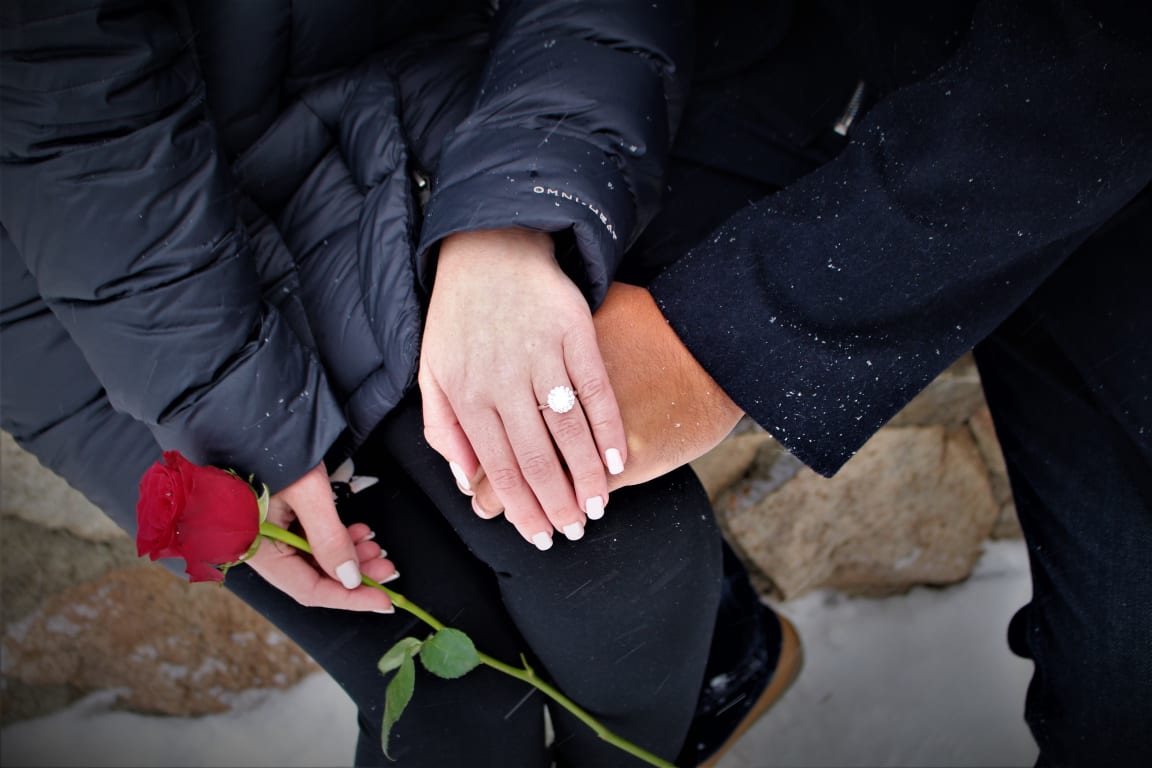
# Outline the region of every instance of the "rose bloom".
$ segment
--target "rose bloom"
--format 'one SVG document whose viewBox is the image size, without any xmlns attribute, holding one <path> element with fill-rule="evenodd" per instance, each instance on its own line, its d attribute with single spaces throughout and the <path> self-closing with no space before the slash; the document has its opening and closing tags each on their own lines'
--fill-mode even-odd
<svg viewBox="0 0 1152 768">
<path fill-rule="evenodd" d="M 186 562 L 186 572 L 192 581 L 223 581 L 224 575 L 214 566 L 236 562 L 249 551 L 259 534 L 260 512 L 257 495 L 250 485 L 234 474 L 212 467 L 194 465 L 178 452 L 165 451 L 162 462 L 155 463 L 141 479 L 139 500 L 137 506 L 137 548 L 139 557 L 148 554 L 152 560 L 168 557 L 182 557 Z"/>
</svg>

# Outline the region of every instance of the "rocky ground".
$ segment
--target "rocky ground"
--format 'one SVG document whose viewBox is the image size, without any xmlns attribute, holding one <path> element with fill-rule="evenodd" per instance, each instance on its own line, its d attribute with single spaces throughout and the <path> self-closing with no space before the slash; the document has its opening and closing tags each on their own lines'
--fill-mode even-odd
<svg viewBox="0 0 1152 768">
<path fill-rule="evenodd" d="M 265 620 L 227 592 L 210 585 L 190 585 L 160 567 L 137 560 L 131 540 L 74 491 L 47 473 L 6 435 L 0 438 L 0 725 L 53 712 L 95 690 L 115 691 L 120 706 L 141 713 L 197 715 L 227 711 L 240 694 L 255 688 L 289 687 L 317 669 L 311 660 Z M 966 357 L 943 374 L 830 481 L 805 469 L 756 426 L 744 423 L 722 445 L 695 465 L 714 500 L 719 518 L 766 594 L 789 600 L 819 588 L 834 588 L 852 594 L 890 594 L 921 584 L 942 585 L 968 577 L 986 539 L 1019 536 L 1003 466 L 974 366 Z"/>
</svg>

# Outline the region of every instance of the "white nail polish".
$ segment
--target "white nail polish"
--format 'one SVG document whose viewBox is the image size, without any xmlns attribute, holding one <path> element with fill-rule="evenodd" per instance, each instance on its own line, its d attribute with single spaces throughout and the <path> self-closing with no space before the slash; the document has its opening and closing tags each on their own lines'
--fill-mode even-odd
<svg viewBox="0 0 1152 768">
<path fill-rule="evenodd" d="M 381 581 L 382 584 L 389 583 L 398 579 L 400 575 L 399 571 L 395 571 L 394 573 Z"/>
<path fill-rule="evenodd" d="M 351 590 L 357 587 L 361 584 L 361 578 L 359 569 L 357 564 L 354 560 L 349 560 L 340 565 L 336 570 L 337 575 L 344 587 Z"/>
<path fill-rule="evenodd" d="M 381 609 L 373 609 L 373 613 L 384 614 L 395 614 L 395 608 Z"/>
<path fill-rule="evenodd" d="M 371 541 L 375 539 L 376 535 L 375 531 L 370 530 L 368 534 L 361 538 L 357 543 L 361 543 Z"/>
<path fill-rule="evenodd" d="M 379 482 L 378 478 L 371 476 L 355 476 L 349 482 L 349 488 L 353 494 L 359 493 L 375 485 Z"/>
<path fill-rule="evenodd" d="M 386 559 L 388 554 L 387 551 L 382 548 L 379 557 L 381 559 Z"/>
<path fill-rule="evenodd" d="M 467 493 L 472 491 L 469 480 L 460 466 L 453 462 L 449 462 L 449 467 L 461 491 Z"/>
<path fill-rule="evenodd" d="M 490 519 L 492 516 L 478 504 L 478 500 L 472 496 L 471 505 L 475 514 L 483 519 Z"/>
<path fill-rule="evenodd" d="M 575 522 L 567 525 L 562 529 L 566 537 L 571 541 L 575 541 L 581 539 L 584 534 L 584 526 L 577 522 Z"/>
<path fill-rule="evenodd" d="M 611 448 L 605 451 L 605 460 L 610 474 L 615 475 L 621 474 L 624 470 L 624 464 L 619 449 Z"/>
<path fill-rule="evenodd" d="M 545 551 L 551 548 L 553 543 L 552 538 L 547 532 L 539 532 L 532 537 L 532 541 L 537 548 L 541 551 Z"/>
<path fill-rule="evenodd" d="M 605 504 L 602 496 L 596 496 L 590 498 L 586 501 L 585 510 L 587 517 L 592 520 L 598 520 L 603 517 L 605 509 Z"/>
</svg>

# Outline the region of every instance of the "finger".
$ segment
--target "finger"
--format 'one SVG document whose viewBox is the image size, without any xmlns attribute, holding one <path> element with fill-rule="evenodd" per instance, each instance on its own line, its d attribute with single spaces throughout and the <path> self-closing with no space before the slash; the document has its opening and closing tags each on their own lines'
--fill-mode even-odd
<svg viewBox="0 0 1152 768">
<path fill-rule="evenodd" d="M 337 513 L 328 479 L 321 466 L 306 475 L 280 494 L 291 507 L 302 526 L 316 561 L 323 570 L 349 590 L 357 588 L 360 584 L 360 571 L 352 537 Z"/>
<path fill-rule="evenodd" d="M 552 545 L 552 526 L 523 475 L 515 454 L 508 440 L 504 424 L 493 410 L 469 415 L 463 425 L 469 434 L 477 438 L 476 445 L 481 446 L 479 457 L 484 469 L 485 478 L 492 492 L 496 495 L 508 521 L 514 525 L 521 536 L 541 550 L 548 550 Z"/>
<path fill-rule="evenodd" d="M 493 489 L 487 477 L 482 471 L 480 478 L 475 485 L 475 494 L 472 499 L 472 507 L 478 516 L 485 519 L 490 519 L 500 516 L 504 510 L 503 505 Z"/>
<path fill-rule="evenodd" d="M 366 523 L 353 523 L 347 527 L 350 538 L 357 544 L 364 541 L 370 541 L 375 539 L 376 533 Z"/>
<path fill-rule="evenodd" d="M 554 443 L 533 395 L 525 398 L 509 398 L 508 402 L 512 404 L 501 416 L 521 474 L 553 527 L 571 540 L 581 539 L 584 532 L 585 516 L 575 497 L 570 479 L 561 464 Z M 505 502 L 505 516 L 512 514 L 514 508 L 507 498 L 502 497 Z M 586 433 L 585 438 L 591 452 L 591 442 Z"/>
<path fill-rule="evenodd" d="M 248 564 L 270 584 L 282 591 L 304 606 L 384 613 L 393 613 L 394 609 L 388 595 L 377 589 L 365 586 L 350 591 L 331 579 L 295 550 L 288 547 L 268 547 L 262 546 Z M 376 575 L 372 575 L 379 581 L 395 570 L 387 561 L 377 560 Z"/>
<path fill-rule="evenodd" d="M 541 413 L 554 441 L 562 456 L 567 468 L 567 481 L 570 485 L 577 504 L 589 520 L 602 518 L 608 492 L 607 475 L 584 412 L 577 397 L 564 397 L 573 391 L 561 384 L 559 396 L 553 399 L 554 388 L 545 394 L 540 400 L 559 406 L 560 410 L 570 406 L 566 412 L 557 412 L 551 407 L 543 407 Z M 536 379 L 546 381 L 558 381 L 557 374 L 545 374 Z"/>
<path fill-rule="evenodd" d="M 480 463 L 448 399 L 431 374 L 422 367 L 420 377 L 425 439 L 432 448 L 447 460 L 458 487 L 462 493 L 471 494 L 473 478 L 478 474 Z"/>
<path fill-rule="evenodd" d="M 376 556 L 368 559 L 361 560 L 360 566 L 363 576 L 371 579 L 381 584 L 385 584 L 393 581 L 401 575 L 392 561 L 377 554 Z"/>
<path fill-rule="evenodd" d="M 387 554 L 378 544 L 373 541 L 366 541 L 355 544 L 356 557 L 362 568 L 364 563 L 379 559 L 385 558 Z"/>
<path fill-rule="evenodd" d="M 362 538 L 356 542 L 355 549 L 362 575 L 381 583 L 386 583 L 398 578 L 399 574 L 393 562 L 387 558 L 387 552 L 374 538 L 374 533 L 369 537 Z M 349 533 L 356 541 L 356 529 L 367 526 L 357 523 L 349 527 Z"/>
<path fill-rule="evenodd" d="M 627 457 L 627 440 L 618 404 L 603 361 L 595 335 L 594 327 L 590 323 L 587 329 L 574 329 L 565 337 L 564 352 L 567 371 L 579 396 L 580 403 L 599 450 L 600 457 L 610 474 L 617 475 L 623 472 Z"/>
</svg>

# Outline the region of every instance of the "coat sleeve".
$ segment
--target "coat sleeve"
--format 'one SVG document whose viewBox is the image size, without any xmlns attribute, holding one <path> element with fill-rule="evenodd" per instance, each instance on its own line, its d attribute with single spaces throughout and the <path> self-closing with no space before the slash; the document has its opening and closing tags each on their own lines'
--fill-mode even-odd
<svg viewBox="0 0 1152 768">
<path fill-rule="evenodd" d="M 255 265 L 235 205 L 234 187 L 205 111 L 203 86 L 192 55 L 189 34 L 179 10 L 167 3 L 60 0 L 53 2 L 5 2 L 2 7 L 3 82 L 0 105 L 3 113 L 0 218 L 47 306 L 63 326 L 104 389 L 111 407 L 147 425 L 161 446 L 181 450 L 194 460 L 253 473 L 274 488 L 282 487 L 319 462 L 344 425 L 339 407 L 330 393 L 321 366 L 261 296 Z"/>
<path fill-rule="evenodd" d="M 1091 14 L 1067 3 L 989 3 L 977 12 L 968 41 L 943 68 L 928 79 L 894 92 L 872 109 L 857 138 L 835 160 L 782 192 L 740 212 L 650 286 L 658 305 L 689 349 L 731 397 L 805 463 L 823 474 L 832 475 L 868 438 L 947 365 L 995 329 L 1081 243 L 1152 181 L 1152 62 L 1147 4 L 1128 4 L 1126 20 L 1095 3 Z"/>
<path fill-rule="evenodd" d="M 676 1 L 652 3 L 614 0 L 574 3 L 563 0 L 514 0 L 502 3 L 494 21 L 488 56 L 472 111 L 446 139 L 425 215 L 420 246 L 422 280 L 430 286 L 436 244 L 448 235 L 463 231 L 517 226 L 552 232 L 573 231 L 584 268 L 573 275 L 596 305 L 601 300 L 624 251 L 656 209 L 673 130 L 684 99 L 693 40 L 687 3 Z"/>
<path fill-rule="evenodd" d="M 145 425 L 112 408 L 100 384 L 87 365 L 81 353 L 57 319 L 40 298 L 34 281 L 23 265 L 4 229 L 0 227 L 0 414 L 0 427 L 49 469 L 64 478 L 131 535 L 136 534 L 135 509 L 139 480 L 152 462 L 160 458 L 161 450 Z"/>
</svg>

